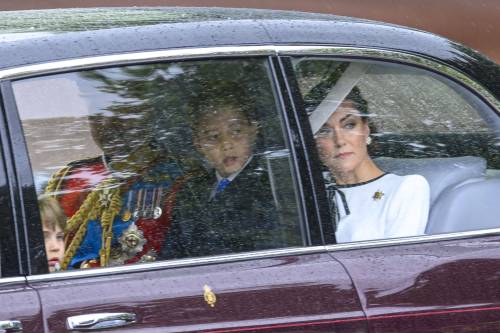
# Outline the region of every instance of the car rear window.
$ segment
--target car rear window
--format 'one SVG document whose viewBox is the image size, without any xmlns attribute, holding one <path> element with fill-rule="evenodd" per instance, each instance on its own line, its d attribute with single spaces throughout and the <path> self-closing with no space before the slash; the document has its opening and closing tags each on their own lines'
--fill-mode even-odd
<svg viewBox="0 0 500 333">
<path fill-rule="evenodd" d="M 329 196 L 331 219 L 336 229 L 338 241 L 365 240 L 499 228 L 498 207 L 494 198 L 500 196 L 500 121 L 498 115 L 471 92 L 448 78 L 420 68 L 379 61 L 341 60 L 324 57 L 297 57 L 292 60 L 293 75 L 316 142 L 311 144 L 311 150 L 319 149 L 320 160 L 315 163 L 324 176 L 325 193 Z M 357 148 L 367 151 L 367 157 L 379 170 L 380 180 L 371 179 L 379 188 L 353 181 L 347 185 L 341 182 L 346 171 L 356 175 L 357 170 L 346 162 L 358 153 Z M 349 128 L 341 122 L 337 132 L 333 115 L 346 107 L 347 99 L 366 127 L 348 140 L 339 133 L 347 133 Z M 412 183 L 400 186 L 396 194 L 384 189 L 391 179 Z M 420 216 L 419 228 L 413 228 L 414 216 Z M 402 214 L 406 210 L 411 211 L 412 218 Z M 348 230 L 349 237 L 344 237 L 342 230 Z M 364 134 L 367 139 L 358 140 Z M 402 178 L 391 178 L 393 174 Z M 369 193 L 362 193 L 365 187 Z"/>
<path fill-rule="evenodd" d="M 42 226 L 49 231 L 63 231 L 63 255 L 51 251 L 46 239 L 46 253 L 50 271 L 120 265 L 151 261 L 235 253 L 307 245 L 299 208 L 291 157 L 266 59 L 189 61 L 127 66 L 66 73 L 16 81 L 13 87 L 31 161 L 37 191 L 41 201 L 52 201 L 41 206 Z M 51 222 L 48 216 L 59 217 L 62 222 Z M 47 213 L 42 207 L 53 207 Z"/>
</svg>

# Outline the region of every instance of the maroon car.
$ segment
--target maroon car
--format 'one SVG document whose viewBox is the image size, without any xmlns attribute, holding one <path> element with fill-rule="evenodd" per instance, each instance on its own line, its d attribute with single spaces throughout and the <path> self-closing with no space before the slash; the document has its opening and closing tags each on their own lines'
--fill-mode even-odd
<svg viewBox="0 0 500 333">
<path fill-rule="evenodd" d="M 0 236 L 0 329 L 6 332 L 116 331 L 121 332 L 442 332 L 499 332 L 500 324 L 500 67 L 467 47 L 432 34 L 383 23 L 318 14 L 257 10 L 192 8 L 135 8 L 2 12 L 0 36 L 1 117 L 0 122 L 0 209 L 3 215 Z M 423 176 L 430 188 L 425 216 L 425 231 L 402 237 L 381 237 L 361 229 L 368 236 L 359 241 L 342 241 L 338 236 L 338 203 L 330 199 L 325 169 L 317 150 L 314 114 L 323 109 L 328 117 L 354 86 L 363 95 L 371 122 L 370 156 L 385 173 Z M 387 200 L 383 188 L 366 194 L 366 208 L 361 209 L 369 220 L 371 204 Z"/>
</svg>

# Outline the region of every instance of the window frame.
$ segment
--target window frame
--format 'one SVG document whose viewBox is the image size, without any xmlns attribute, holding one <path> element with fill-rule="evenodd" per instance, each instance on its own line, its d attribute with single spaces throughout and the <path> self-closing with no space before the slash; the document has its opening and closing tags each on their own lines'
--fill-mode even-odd
<svg viewBox="0 0 500 333">
<path fill-rule="evenodd" d="M 303 131 L 305 120 L 300 118 L 300 103 L 296 102 L 296 91 L 284 75 L 286 64 L 283 59 L 288 56 L 327 56 L 332 58 L 374 60 L 386 61 L 419 67 L 456 82 L 475 95 L 499 116 L 500 114 L 500 102 L 486 89 L 471 78 L 459 71 L 438 61 L 422 56 L 400 51 L 391 51 L 372 48 L 346 47 L 318 45 L 266 45 L 264 46 L 230 46 L 142 52 L 90 57 L 24 66 L 0 71 L 0 80 L 8 80 L 4 82 L 2 92 L 6 91 L 10 101 L 7 108 L 9 133 L 18 128 L 12 140 L 12 147 L 16 152 L 13 165 L 18 170 L 22 171 L 16 179 L 16 186 L 24 183 L 23 192 L 19 196 L 24 205 L 16 204 L 20 209 L 19 217 L 25 227 L 35 217 L 39 222 L 38 209 L 27 209 L 36 207 L 36 198 L 32 174 L 25 143 L 9 80 L 14 80 L 51 74 L 122 65 L 141 64 L 164 61 L 206 59 L 238 57 L 265 56 L 269 58 L 275 86 L 287 126 L 287 131 L 299 121 L 298 127 L 293 129 L 300 133 L 298 137 L 288 132 L 291 151 L 296 155 L 292 160 L 302 168 L 310 166 L 314 160 L 307 151 L 307 131 Z M 484 230 L 404 238 L 329 245 L 325 246 L 321 245 L 282 249 L 190 259 L 185 259 L 99 269 L 95 270 L 66 272 L 49 275 L 35 275 L 30 279 L 42 280 L 56 278 L 75 277 L 160 269 L 168 267 L 182 267 L 188 265 L 197 265 L 272 257 L 306 253 L 317 253 L 326 251 L 364 248 L 439 241 L 496 235 L 500 234 L 500 228 Z M 325 210 L 320 209 L 321 196 L 317 176 L 313 173 L 307 175 L 301 174 L 298 180 L 307 180 L 297 189 L 302 197 L 302 205 L 313 206 L 313 213 L 306 209 L 311 224 L 318 223 L 321 231 L 321 219 L 325 220 Z M 318 199 L 313 203 L 306 199 L 305 190 L 311 191 Z M 24 232 L 24 242 L 29 245 L 28 232 Z M 323 229 L 323 237 L 329 237 Z"/>
<path fill-rule="evenodd" d="M 29 262 L 27 256 L 28 246 L 23 237 L 26 231 L 26 226 L 23 222 L 23 207 L 21 198 L 23 189 L 19 184 L 18 179 L 19 174 L 15 166 L 16 151 L 15 142 L 16 135 L 15 130 L 8 125 L 13 116 L 9 111 L 11 108 L 13 101 L 9 84 L 4 81 L 0 83 L 1 96 L 0 115 L 0 195 L 4 198 L 0 204 L 0 213 L 2 217 L 2 236 L 0 241 L 8 240 L 3 244 L 0 244 L 0 282 L 7 281 L 6 278 L 25 275 L 29 270 Z M 6 264 L 4 259 L 5 255 L 14 258 L 14 264 Z"/>
<path fill-rule="evenodd" d="M 180 259 L 141 264 L 120 266 L 87 271 L 83 270 L 66 271 L 55 275 L 77 277 L 82 276 L 108 274 L 112 272 L 131 272 L 170 267 L 180 267 L 218 262 L 227 262 L 259 258 L 267 258 L 295 254 L 325 252 L 322 229 L 317 223 L 316 208 L 309 198 L 310 189 L 305 195 L 302 188 L 308 188 L 310 183 L 309 172 L 303 172 L 303 168 L 307 167 L 304 162 L 305 154 L 303 142 L 296 133 L 298 126 L 293 118 L 294 113 L 293 105 L 288 97 L 283 95 L 281 86 L 284 82 L 279 82 L 279 69 L 273 61 L 276 51 L 271 47 L 226 47 L 174 50 L 120 54 L 109 56 L 100 56 L 52 62 L 0 71 L 0 78 L 9 79 L 7 88 L 12 101 L 9 106 L 10 120 L 8 126 L 17 130 L 15 140 L 17 152 L 15 162 L 16 168 L 23 169 L 18 178 L 18 182 L 24 184 L 20 202 L 25 202 L 21 207 L 23 213 L 22 220 L 25 227 L 33 226 L 25 234 L 24 239 L 30 250 L 33 249 L 33 239 L 39 239 L 43 241 L 40 228 L 36 228 L 34 221 L 40 221 L 33 174 L 29 159 L 29 155 L 12 89 L 12 82 L 19 80 L 49 75 L 117 66 L 141 65 L 164 62 L 246 58 L 255 57 L 266 58 L 270 71 L 269 81 L 275 91 L 275 102 L 285 127 L 284 134 L 289 146 L 291 160 L 294 165 L 292 172 L 297 187 L 298 207 L 301 220 L 308 237 L 308 245 L 301 247 L 286 248 L 195 258 Z M 55 274 L 49 274 L 45 271 L 41 272 L 31 269 L 26 273 L 34 278 L 49 279 Z"/>
<path fill-rule="evenodd" d="M 477 98 L 477 102 L 484 104 L 491 112 L 491 117 L 500 117 L 500 102 L 485 88 L 472 78 L 450 66 L 424 56 L 400 51 L 391 51 L 372 48 L 325 46 L 305 46 L 301 47 L 278 47 L 278 55 L 288 69 L 283 74 L 287 81 L 287 77 L 295 77 L 292 67 L 292 57 L 314 57 L 329 58 L 333 61 L 351 61 L 359 60 L 377 63 L 389 63 L 418 68 L 441 78 L 443 82 L 451 81 L 473 94 L 472 98 Z M 332 244 L 325 245 L 328 251 L 338 251 L 412 244 L 436 242 L 448 240 L 454 240 L 493 236 L 498 236 L 500 232 L 500 227 L 498 228 L 439 234 L 364 241 L 359 242 Z M 295 84 L 293 99 L 297 109 L 303 114 L 305 113 L 299 87 Z M 317 196 L 326 196 L 320 170 L 317 166 L 313 171 L 314 177 L 320 179 L 322 187 L 316 187 L 315 190 L 323 193 L 317 193 Z M 314 146 L 309 123 L 307 120 L 301 124 L 303 131 L 309 132 L 309 147 Z M 309 150 L 307 158 L 320 165 L 319 157 L 316 150 Z M 328 209 L 323 209 L 322 213 L 330 219 Z"/>
</svg>

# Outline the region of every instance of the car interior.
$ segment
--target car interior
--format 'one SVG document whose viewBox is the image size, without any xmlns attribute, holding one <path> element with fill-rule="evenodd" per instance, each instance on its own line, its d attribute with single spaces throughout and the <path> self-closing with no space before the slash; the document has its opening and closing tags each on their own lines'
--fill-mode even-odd
<svg viewBox="0 0 500 333">
<path fill-rule="evenodd" d="M 295 70 L 313 132 L 321 121 L 321 112 L 331 112 L 331 105 L 338 105 L 352 87 L 357 86 L 368 103 L 373 142 L 369 147 L 369 154 L 382 170 L 399 175 L 419 174 L 425 177 L 430 186 L 430 210 L 426 234 L 436 234 L 496 228 L 500 227 L 497 217 L 500 212 L 495 200 L 500 196 L 500 157 L 498 153 L 500 122 L 495 114 L 472 94 L 451 81 L 420 69 L 388 63 L 348 62 L 319 57 L 315 58 L 304 58 L 295 59 Z"/>
</svg>

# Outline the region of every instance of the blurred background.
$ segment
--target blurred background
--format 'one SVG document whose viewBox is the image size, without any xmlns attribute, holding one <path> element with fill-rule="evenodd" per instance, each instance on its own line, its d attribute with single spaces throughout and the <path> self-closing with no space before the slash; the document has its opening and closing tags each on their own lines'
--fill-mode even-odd
<svg viewBox="0 0 500 333">
<path fill-rule="evenodd" d="M 72 0 L 26 0 L 20 1 L 0 0 L 0 10 L 16 10 L 85 7 L 155 6 L 186 6 L 260 8 L 304 11 L 325 13 L 369 19 L 397 24 L 432 32 L 464 44 L 481 52 L 496 62 L 500 64 L 500 0 L 353 0 L 232 0 Z"/>
</svg>

